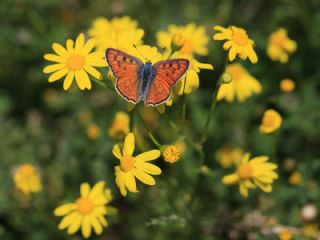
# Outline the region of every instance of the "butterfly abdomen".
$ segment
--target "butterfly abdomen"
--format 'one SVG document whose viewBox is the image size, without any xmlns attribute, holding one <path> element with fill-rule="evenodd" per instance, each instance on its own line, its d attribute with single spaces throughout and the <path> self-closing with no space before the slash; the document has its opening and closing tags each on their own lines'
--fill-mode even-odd
<svg viewBox="0 0 320 240">
<path fill-rule="evenodd" d="M 153 67 L 151 62 L 146 62 L 141 68 L 140 73 L 139 71 L 139 76 L 141 80 L 141 96 L 143 101 L 145 98 L 148 87 L 150 85 L 149 83 L 151 82 L 155 75 L 155 71 Z"/>
</svg>

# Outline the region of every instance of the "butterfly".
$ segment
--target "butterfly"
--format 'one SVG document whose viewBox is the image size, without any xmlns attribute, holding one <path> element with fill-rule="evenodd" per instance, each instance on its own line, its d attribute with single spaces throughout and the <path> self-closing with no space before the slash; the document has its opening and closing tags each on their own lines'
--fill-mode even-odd
<svg viewBox="0 0 320 240">
<path fill-rule="evenodd" d="M 133 56 L 114 48 L 108 48 L 105 54 L 107 62 L 113 74 L 116 78 L 115 87 L 118 93 L 126 100 L 136 105 L 140 100 L 149 106 L 156 106 L 165 102 L 168 100 L 171 94 L 171 89 L 186 72 L 189 66 L 189 60 L 181 58 L 182 59 L 174 59 L 158 61 L 154 64 L 149 60 L 144 63 L 139 59 Z"/>
</svg>

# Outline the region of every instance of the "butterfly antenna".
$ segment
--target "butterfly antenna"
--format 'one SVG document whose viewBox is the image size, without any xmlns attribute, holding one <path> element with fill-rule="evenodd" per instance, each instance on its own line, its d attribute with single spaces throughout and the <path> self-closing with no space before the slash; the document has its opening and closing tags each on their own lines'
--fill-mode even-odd
<svg viewBox="0 0 320 240">
<path fill-rule="evenodd" d="M 146 62 L 147 60 L 147 59 L 138 49 L 134 43 L 133 45 L 134 47 L 137 51 L 144 59 Z"/>
</svg>

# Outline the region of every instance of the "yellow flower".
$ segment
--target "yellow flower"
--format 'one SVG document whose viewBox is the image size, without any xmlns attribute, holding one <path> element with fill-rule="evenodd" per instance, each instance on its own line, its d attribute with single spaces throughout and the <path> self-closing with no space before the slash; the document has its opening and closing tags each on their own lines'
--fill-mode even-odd
<svg viewBox="0 0 320 240">
<path fill-rule="evenodd" d="M 37 168 L 30 164 L 23 164 L 18 166 L 14 169 L 13 176 L 14 182 L 17 189 L 21 190 L 23 193 L 28 194 L 38 192 L 42 189 L 42 186 L 40 174 L 38 169 Z"/>
<path fill-rule="evenodd" d="M 199 62 L 194 58 L 190 56 L 181 53 L 181 52 L 177 52 L 172 55 L 171 59 L 178 58 L 184 58 L 189 60 L 189 67 L 186 73 L 177 83 L 177 84 L 174 89 L 176 94 L 181 95 L 185 94 L 189 94 L 198 89 L 200 83 L 198 74 L 200 73 L 200 69 L 205 69 L 212 70 L 214 69 L 213 65 Z"/>
<path fill-rule="evenodd" d="M 282 118 L 280 114 L 274 110 L 272 109 L 268 109 L 270 110 L 265 111 L 262 119 L 262 122 L 259 128 L 260 132 L 264 134 L 268 134 L 273 132 L 280 128 L 280 127 L 282 123 Z"/>
<path fill-rule="evenodd" d="M 286 92 L 290 92 L 294 90 L 295 88 L 295 82 L 293 80 L 289 79 L 283 79 L 282 81 L 281 79 L 280 86 L 281 91 Z"/>
<path fill-rule="evenodd" d="M 109 128 L 108 133 L 109 136 L 115 138 L 119 138 L 119 139 L 123 138 L 126 134 L 128 134 L 130 130 L 129 127 L 130 122 L 130 118 L 127 113 L 123 112 L 117 112 L 113 120 L 111 128 Z"/>
<path fill-rule="evenodd" d="M 217 96 L 217 101 L 224 99 L 228 102 L 233 102 L 236 97 L 239 102 L 243 102 L 253 94 L 258 94 L 262 91 L 262 87 L 259 81 L 249 74 L 246 69 L 239 64 L 231 64 L 226 67 L 226 74 L 230 75 L 232 80 L 228 83 L 223 83 L 221 86 Z"/>
<path fill-rule="evenodd" d="M 277 173 L 273 171 L 277 168 L 277 164 L 267 162 L 270 158 L 266 156 L 261 156 L 253 158 L 254 159 L 249 160 L 250 154 L 246 153 L 242 158 L 237 167 L 237 171 L 235 173 L 228 175 L 223 178 L 223 183 L 228 185 L 238 183 L 240 188 L 240 192 L 243 197 L 248 197 L 248 188 L 254 188 L 258 187 L 265 192 L 272 192 L 272 184 L 274 180 L 278 178 Z"/>
<path fill-rule="evenodd" d="M 302 227 L 302 231 L 305 236 L 311 238 L 318 239 L 317 234 L 318 236 L 318 225 L 316 224 L 307 224 Z"/>
<path fill-rule="evenodd" d="M 282 63 L 287 63 L 288 61 L 289 54 L 291 54 L 295 52 L 297 48 L 297 43 L 289 38 L 287 35 L 287 31 L 283 28 L 279 28 L 279 29 L 271 33 L 268 44 L 267 51 L 268 56 L 274 61 L 279 61 Z"/>
<path fill-rule="evenodd" d="M 197 54 L 203 56 L 208 55 L 208 46 L 209 39 L 206 34 L 204 26 L 198 26 L 194 23 L 190 23 L 189 25 L 183 26 L 169 25 L 167 31 L 161 31 L 156 34 L 157 42 L 161 48 L 165 48 L 171 51 L 171 45 L 173 44 L 180 47 L 180 53 L 186 55 L 192 56 L 193 54 Z"/>
<path fill-rule="evenodd" d="M 229 50 L 229 60 L 231 61 L 235 60 L 237 54 L 240 58 L 244 60 L 248 58 L 251 62 L 252 63 L 256 63 L 258 62 L 258 58 L 255 51 L 254 50 L 254 42 L 247 34 L 246 30 L 239 28 L 235 26 L 229 26 L 228 28 L 224 28 L 220 26 L 214 26 L 213 29 L 220 32 L 214 34 L 213 37 L 214 40 L 228 40 L 224 43 L 223 47 L 225 51 Z"/>
<path fill-rule="evenodd" d="M 155 185 L 155 179 L 150 175 L 157 175 L 161 174 L 161 170 L 159 167 L 147 162 L 159 158 L 160 154 L 160 150 L 151 150 L 140 154 L 135 157 L 131 155 L 134 153 L 135 143 L 135 139 L 133 133 L 129 133 L 126 137 L 124 143 L 123 149 L 122 153 L 118 144 L 114 146 L 112 151 L 114 156 L 120 160 L 120 165 L 115 167 L 116 183 L 119 188 L 122 195 L 125 196 L 127 195 L 127 190 L 131 192 L 138 192 L 136 186 L 136 178 L 142 182 L 148 185 Z"/>
<path fill-rule="evenodd" d="M 232 166 L 233 164 L 236 165 L 237 165 L 244 153 L 242 149 L 241 148 L 237 148 L 232 146 L 227 145 L 217 151 L 215 155 L 217 160 L 224 168 L 228 168 Z"/>
<path fill-rule="evenodd" d="M 290 176 L 288 180 L 289 183 L 293 185 L 297 185 L 300 184 L 300 183 L 302 179 L 301 173 L 297 171 L 293 172 Z"/>
<path fill-rule="evenodd" d="M 144 34 L 143 30 L 138 28 L 138 22 L 134 20 L 127 16 L 119 18 L 113 18 L 110 22 L 107 18 L 100 17 L 94 20 L 92 26 L 88 32 L 91 37 L 96 40 L 97 49 L 103 51 L 111 47 L 119 49 L 124 51 L 128 49 L 133 48 L 133 44 L 138 45 L 142 44 L 142 38 Z"/>
<path fill-rule="evenodd" d="M 279 234 L 279 240 L 291 240 L 293 238 L 293 234 L 290 230 L 286 229 L 282 229 Z"/>
<path fill-rule="evenodd" d="M 94 47 L 95 42 L 92 38 L 85 43 L 84 34 L 81 33 L 77 38 L 75 42 L 69 38 L 66 42 L 66 49 L 61 45 L 57 43 L 53 43 L 52 47 L 56 54 L 45 54 L 44 58 L 49 61 L 55 62 L 55 64 L 50 65 L 44 68 L 42 72 L 51 74 L 48 80 L 50 82 L 54 82 L 64 77 L 63 89 L 68 91 L 75 77 L 77 84 L 81 90 L 87 89 L 91 89 L 91 82 L 88 73 L 96 79 L 101 80 L 102 78 L 101 73 L 93 67 L 102 67 L 106 66 L 106 62 L 103 58 L 103 52 L 94 52 L 90 53 Z"/>
<path fill-rule="evenodd" d="M 97 138 L 100 134 L 100 128 L 95 124 L 90 124 L 87 129 L 87 135 L 90 140 L 93 140 Z"/>
<path fill-rule="evenodd" d="M 82 183 L 80 189 L 81 196 L 75 202 L 64 204 L 58 207 L 54 211 L 54 215 L 63 218 L 58 227 L 61 230 L 67 229 L 68 234 L 75 234 L 81 227 L 81 231 L 84 238 L 88 238 L 91 236 L 92 228 L 97 235 L 101 235 L 103 231 L 103 227 L 106 227 L 108 223 L 105 218 L 105 215 L 114 213 L 115 209 L 106 205 L 113 199 L 111 193 L 109 189 L 105 189 L 105 183 L 102 181 L 100 181 L 91 188 L 88 183 Z"/>
<path fill-rule="evenodd" d="M 180 158 L 180 154 L 181 154 L 177 147 L 174 145 L 168 145 L 170 146 L 166 146 L 163 153 L 163 156 L 164 160 L 168 163 L 172 163 L 170 164 L 177 162 Z"/>
</svg>

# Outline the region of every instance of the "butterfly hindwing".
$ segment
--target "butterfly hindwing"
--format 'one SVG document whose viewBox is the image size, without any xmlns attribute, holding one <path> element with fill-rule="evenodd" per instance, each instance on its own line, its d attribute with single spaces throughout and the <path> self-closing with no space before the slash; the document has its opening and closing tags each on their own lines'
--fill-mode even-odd
<svg viewBox="0 0 320 240">
<path fill-rule="evenodd" d="M 139 91 L 141 82 L 138 75 L 139 70 L 143 64 L 140 60 L 135 57 L 125 53 L 119 50 L 111 48 L 106 49 L 106 58 L 107 62 L 113 73 L 113 74 L 117 79 L 115 85 L 116 89 L 120 95 L 128 101 L 136 104 L 140 99 L 140 95 Z"/>
<path fill-rule="evenodd" d="M 172 59 L 170 60 L 166 60 L 160 61 L 153 65 L 155 73 L 155 77 L 153 79 L 150 83 L 146 97 L 145 101 L 146 105 L 150 105 L 153 106 L 158 105 L 166 101 L 170 97 L 171 91 L 171 87 L 184 75 L 187 70 L 189 66 L 189 61 L 186 59 Z"/>
</svg>

